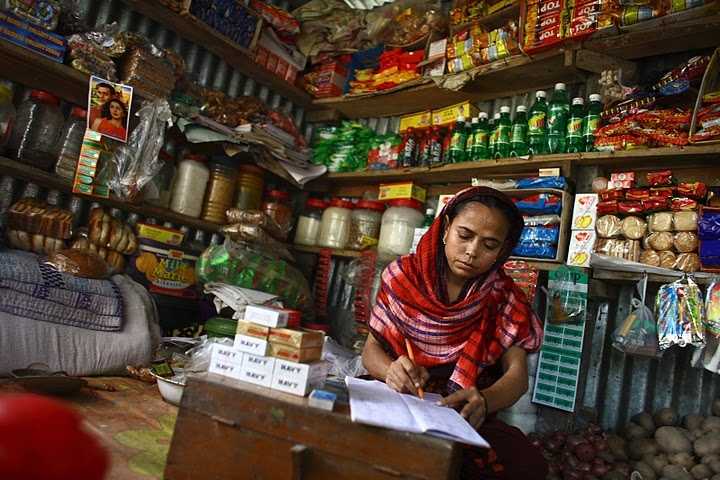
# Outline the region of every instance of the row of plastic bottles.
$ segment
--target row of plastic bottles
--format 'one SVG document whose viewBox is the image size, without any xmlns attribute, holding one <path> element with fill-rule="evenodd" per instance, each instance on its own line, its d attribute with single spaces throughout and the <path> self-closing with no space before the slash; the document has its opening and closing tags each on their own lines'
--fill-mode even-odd
<svg viewBox="0 0 720 480">
<path fill-rule="evenodd" d="M 517 106 L 514 120 L 510 119 L 510 107 L 504 105 L 491 121 L 483 111 L 468 124 L 463 116 L 458 117 L 452 132 L 447 161 L 451 163 L 497 158 L 516 157 L 531 155 L 586 152 L 594 151 L 594 134 L 599 126 L 602 107 L 601 96 L 597 94 L 590 95 L 588 109 L 584 108 L 584 98 L 574 97 L 571 108 L 565 84 L 558 82 L 548 105 L 545 91 L 536 91 L 536 99 L 528 113 L 526 105 Z"/>
</svg>

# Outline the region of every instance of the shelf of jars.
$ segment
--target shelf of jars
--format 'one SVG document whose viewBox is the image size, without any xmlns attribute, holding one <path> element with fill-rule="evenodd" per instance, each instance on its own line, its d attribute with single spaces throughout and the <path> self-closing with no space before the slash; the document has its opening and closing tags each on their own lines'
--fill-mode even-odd
<svg viewBox="0 0 720 480">
<path fill-rule="evenodd" d="M 223 226 L 219 224 L 180 214 L 168 209 L 145 204 L 138 204 L 126 202 L 115 198 L 86 197 L 91 200 L 110 207 L 152 218 L 210 232 L 220 232 Z M 0 175 L 6 175 L 36 184 L 43 188 L 52 189 L 67 193 L 72 193 L 72 186 L 70 182 L 56 175 L 5 157 L 0 157 Z"/>
</svg>

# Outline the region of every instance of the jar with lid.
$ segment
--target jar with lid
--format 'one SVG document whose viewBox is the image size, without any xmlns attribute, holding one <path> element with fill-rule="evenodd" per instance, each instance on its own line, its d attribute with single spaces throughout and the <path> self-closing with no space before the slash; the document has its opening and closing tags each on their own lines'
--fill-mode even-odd
<svg viewBox="0 0 720 480">
<path fill-rule="evenodd" d="M 203 208 L 202 218 L 207 221 L 219 224 L 223 224 L 227 223 L 226 212 L 232 205 L 235 193 L 236 183 L 237 171 L 232 160 L 226 157 L 215 157 L 210 164 L 210 178 Z"/>
<path fill-rule="evenodd" d="M 192 217 L 198 218 L 202 211 L 204 196 L 210 174 L 206 162 L 205 157 L 201 155 L 187 154 L 179 164 L 170 204 L 170 209 L 178 213 Z"/>
<path fill-rule="evenodd" d="M 50 170 L 57 159 L 58 140 L 63 129 L 64 119 L 59 107 L 59 99 L 51 94 L 41 90 L 33 90 L 29 98 L 22 103 L 17 114 L 17 122 L 9 143 L 9 149 L 16 158 L 21 161 L 45 170 Z"/>
<path fill-rule="evenodd" d="M 86 128 L 86 110 L 77 106 L 73 106 L 70 116 L 66 122 L 59 141 L 59 153 L 55 170 L 58 176 L 72 181 L 75 175 L 76 168 L 80 153 Z"/>
<path fill-rule="evenodd" d="M 377 245 L 381 223 L 382 215 L 385 209 L 385 205 L 381 202 L 368 200 L 361 200 L 352 212 L 350 230 L 348 244 L 348 248 L 355 250 L 360 250 Z"/>
<path fill-rule="evenodd" d="M 311 198 L 306 201 L 306 206 L 303 212 L 300 216 L 297 223 L 294 243 L 299 245 L 312 246 L 317 246 L 318 236 L 320 229 L 323 212 L 327 205 L 322 199 Z"/>
<path fill-rule="evenodd" d="M 262 204 L 263 182 L 263 170 L 256 166 L 246 164 L 240 166 L 238 170 L 237 185 L 237 191 L 236 208 L 243 210 L 259 210 Z"/>
<path fill-rule="evenodd" d="M 382 255 L 390 256 L 393 255 L 405 255 L 409 253 L 411 249 L 414 236 L 414 229 L 423 226 L 424 215 L 421 210 L 422 203 L 414 199 L 396 199 L 388 202 L 389 207 L 383 215 L 378 246 L 378 252 Z"/>
<path fill-rule="evenodd" d="M 279 240 L 285 240 L 292 225 L 292 210 L 289 202 L 290 198 L 287 192 L 279 190 L 270 190 L 267 194 L 266 198 L 262 205 L 261 210 L 279 226 L 283 237 Z"/>
<path fill-rule="evenodd" d="M 352 202 L 338 198 L 334 198 L 330 203 L 329 207 L 323 213 L 318 241 L 318 245 L 329 248 L 342 249 L 346 247 L 349 238 L 351 218 L 351 213 L 354 206 Z"/>
<path fill-rule="evenodd" d="M 159 171 L 146 186 L 145 190 L 153 193 L 147 196 L 145 201 L 149 204 L 164 208 L 168 208 L 172 197 L 173 183 L 176 172 L 176 156 L 165 149 L 161 149 L 158 155 L 158 159 L 162 164 Z"/>
</svg>

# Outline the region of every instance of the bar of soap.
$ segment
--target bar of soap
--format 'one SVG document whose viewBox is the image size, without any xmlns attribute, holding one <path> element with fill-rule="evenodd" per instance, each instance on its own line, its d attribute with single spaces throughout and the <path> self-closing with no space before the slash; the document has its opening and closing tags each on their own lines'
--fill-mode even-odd
<svg viewBox="0 0 720 480">
<path fill-rule="evenodd" d="M 335 401 L 337 397 L 336 394 L 325 390 L 318 389 L 314 389 L 309 396 L 308 401 L 308 405 L 312 407 L 317 408 L 324 410 L 331 411 L 333 410 Z"/>
</svg>

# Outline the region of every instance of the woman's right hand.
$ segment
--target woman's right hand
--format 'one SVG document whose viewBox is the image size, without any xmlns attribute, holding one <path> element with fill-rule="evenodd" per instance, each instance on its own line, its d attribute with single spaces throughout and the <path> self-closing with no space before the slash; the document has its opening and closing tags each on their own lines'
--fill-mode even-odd
<svg viewBox="0 0 720 480">
<path fill-rule="evenodd" d="M 390 364 L 386 373 L 385 382 L 389 387 L 398 392 L 416 394 L 418 388 L 424 387 L 429 378 L 429 374 L 426 368 L 415 365 L 407 356 L 401 356 Z"/>
</svg>

